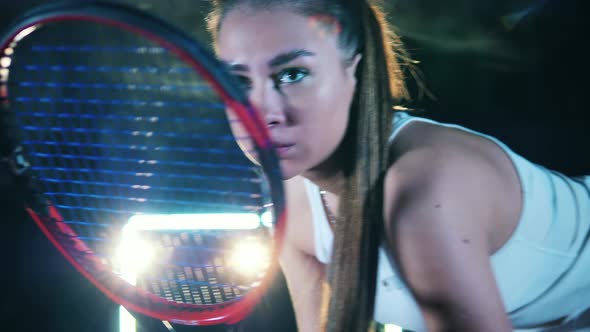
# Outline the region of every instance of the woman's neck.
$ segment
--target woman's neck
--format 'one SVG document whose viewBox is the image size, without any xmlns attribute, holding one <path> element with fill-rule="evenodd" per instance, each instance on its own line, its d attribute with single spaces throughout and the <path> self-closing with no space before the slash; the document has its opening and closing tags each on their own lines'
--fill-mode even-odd
<svg viewBox="0 0 590 332">
<path fill-rule="evenodd" d="M 316 185 L 322 190 L 326 191 L 339 197 L 344 187 L 344 177 L 340 175 L 332 175 L 329 177 L 322 176 L 311 171 L 309 171 L 302 174 L 302 176 L 312 182 Z"/>
<path fill-rule="evenodd" d="M 322 164 L 309 170 L 304 172 L 302 176 L 317 185 L 321 190 L 326 191 L 334 195 L 339 196 L 343 191 L 345 183 L 345 178 L 343 170 L 335 165 L 330 166 L 328 163 L 322 163 Z"/>
<path fill-rule="evenodd" d="M 344 190 L 346 181 L 346 176 L 345 165 L 352 159 L 349 155 L 350 151 L 346 151 L 342 143 L 338 149 L 329 157 L 318 165 L 302 173 L 301 175 L 315 184 L 321 189 L 336 196 L 340 196 Z"/>
</svg>

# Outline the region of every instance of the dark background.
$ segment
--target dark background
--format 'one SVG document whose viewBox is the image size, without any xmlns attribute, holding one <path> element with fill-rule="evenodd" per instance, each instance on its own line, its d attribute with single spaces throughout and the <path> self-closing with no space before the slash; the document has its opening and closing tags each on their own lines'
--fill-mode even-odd
<svg viewBox="0 0 590 332">
<path fill-rule="evenodd" d="M 422 0 L 384 0 L 394 23 L 413 57 L 418 60 L 424 83 L 431 94 L 420 97 L 415 83 L 410 83 L 415 99 L 409 106 L 424 109 L 426 116 L 439 120 L 453 122 L 496 136 L 522 155 L 535 162 L 570 175 L 590 174 L 590 118 L 587 104 L 588 94 L 587 10 L 582 0 L 450 0 L 446 1 Z M 1 261 L 0 331 L 118 331 L 118 308 L 91 286 L 64 260 L 22 212 L 14 196 L 14 187 L 5 169 L 0 169 L 0 218 L 3 233 L 0 242 Z M 246 321 L 235 327 L 177 328 L 178 331 L 294 331 L 294 321 L 283 277 L 279 276 L 272 290 Z M 209 2 L 202 0 L 123 0 L 173 22 L 204 42 L 209 42 L 203 26 L 203 18 L 209 7 Z M 0 26 L 4 28 L 21 13 L 33 6 L 50 1 L 30 0 L 11 1 L 0 0 Z M 140 322 L 143 331 L 165 331 L 159 322 L 144 318 Z"/>
</svg>

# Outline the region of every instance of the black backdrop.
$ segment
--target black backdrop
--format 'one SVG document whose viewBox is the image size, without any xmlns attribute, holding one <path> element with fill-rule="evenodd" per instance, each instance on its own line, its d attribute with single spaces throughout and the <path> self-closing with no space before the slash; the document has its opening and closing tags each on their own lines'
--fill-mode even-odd
<svg viewBox="0 0 590 332">
<path fill-rule="evenodd" d="M 588 94 L 587 10 L 581 0 L 454 0 L 444 1 L 422 0 L 387 0 L 386 5 L 412 56 L 419 61 L 425 84 L 435 97 L 416 98 L 409 106 L 424 109 L 427 117 L 457 123 L 498 137 L 518 152 L 531 160 L 570 175 L 590 174 L 590 115 L 586 102 Z M 2 225 L 1 258 L 0 331 L 117 331 L 118 322 L 117 307 L 91 286 L 68 265 L 19 209 L 13 195 L 14 189 L 5 169 L 0 168 L 0 220 Z M 279 276 L 272 291 L 257 308 L 252 316 L 237 327 L 184 328 L 177 326 L 177 331 L 294 331 L 294 320 L 283 278 Z M 208 39 L 203 27 L 203 17 L 209 6 L 208 0 L 125 0 L 162 17 L 188 30 L 205 43 Z M 46 2 L 40 0 L 0 1 L 0 28 L 4 27 L 20 13 L 34 5 Z M 166 331 L 159 322 L 142 318 L 140 331 Z M 416 85 L 412 84 L 414 95 L 418 95 Z"/>
</svg>

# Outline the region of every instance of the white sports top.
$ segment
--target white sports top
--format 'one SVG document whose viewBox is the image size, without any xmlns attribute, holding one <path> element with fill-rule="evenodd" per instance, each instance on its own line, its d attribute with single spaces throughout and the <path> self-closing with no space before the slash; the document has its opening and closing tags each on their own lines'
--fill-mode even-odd
<svg viewBox="0 0 590 332">
<path fill-rule="evenodd" d="M 511 159 L 519 176 L 523 194 L 523 204 L 519 224 L 509 240 L 490 259 L 501 296 L 512 324 L 516 327 L 531 327 L 567 316 L 573 319 L 578 314 L 590 307 L 590 177 L 570 178 L 525 160 L 497 139 L 460 126 L 440 123 L 428 119 L 412 116 L 399 111 L 394 117 L 393 130 L 390 140 L 390 145 L 406 125 L 414 121 L 420 121 L 462 130 L 488 139 L 497 144 Z M 418 306 L 406 285 L 398 276 L 397 267 L 382 245 L 379 250 L 379 257 L 374 319 L 382 323 L 394 324 L 413 331 L 426 331 L 425 324 Z M 306 187 L 313 218 L 316 258 L 327 265 L 331 258 L 333 235 L 324 210 L 318 187 L 306 179 Z"/>
</svg>

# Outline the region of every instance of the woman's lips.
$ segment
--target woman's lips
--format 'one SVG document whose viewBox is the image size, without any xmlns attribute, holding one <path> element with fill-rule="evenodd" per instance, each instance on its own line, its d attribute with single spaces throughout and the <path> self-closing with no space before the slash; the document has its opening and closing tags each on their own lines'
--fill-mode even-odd
<svg viewBox="0 0 590 332">
<path fill-rule="evenodd" d="M 280 158 L 285 158 L 289 156 L 290 152 L 295 144 L 275 144 L 274 146 L 276 152 Z"/>
</svg>

